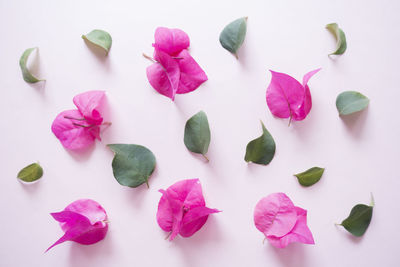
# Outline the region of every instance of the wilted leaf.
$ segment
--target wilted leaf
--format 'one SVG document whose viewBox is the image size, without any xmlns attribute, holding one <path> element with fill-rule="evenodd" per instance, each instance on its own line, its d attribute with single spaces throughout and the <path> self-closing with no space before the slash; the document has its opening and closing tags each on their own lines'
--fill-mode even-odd
<svg viewBox="0 0 400 267">
<path fill-rule="evenodd" d="M 338 24 L 334 23 L 330 23 L 332 24 L 327 24 L 326 27 L 335 37 L 337 41 L 336 50 L 332 53 L 328 55 L 339 55 L 343 54 L 346 50 L 347 46 L 346 39 L 344 32 L 338 26 Z"/>
<path fill-rule="evenodd" d="M 108 54 L 112 44 L 112 39 L 110 34 L 105 31 L 96 29 L 94 30 L 93 30 L 89 33 L 85 35 L 82 35 L 82 38 L 88 41 L 93 44 L 102 48 L 106 51 L 106 54 Z"/>
</svg>

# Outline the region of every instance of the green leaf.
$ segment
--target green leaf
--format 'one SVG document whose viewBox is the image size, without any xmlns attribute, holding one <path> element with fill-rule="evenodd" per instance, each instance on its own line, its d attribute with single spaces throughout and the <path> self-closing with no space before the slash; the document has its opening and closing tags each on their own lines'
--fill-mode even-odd
<svg viewBox="0 0 400 267">
<path fill-rule="evenodd" d="M 20 58 L 19 63 L 20 67 L 22 72 L 23 78 L 27 83 L 35 83 L 40 81 L 44 81 L 43 79 L 39 79 L 32 75 L 28 69 L 27 66 L 27 62 L 30 55 L 35 49 L 39 49 L 36 47 L 32 48 L 29 48 L 25 50 Z"/>
<path fill-rule="evenodd" d="M 335 37 L 337 41 L 336 50 L 332 53 L 328 55 L 339 55 L 343 54 L 346 50 L 347 46 L 346 39 L 344 32 L 338 26 L 338 24 L 334 23 L 330 23 L 332 24 L 327 24 L 326 27 Z"/>
<path fill-rule="evenodd" d="M 112 163 L 113 172 L 114 176 L 118 182 L 122 185 L 132 187 L 137 187 L 146 182 L 148 188 L 148 180 L 155 168 L 156 162 L 155 156 L 150 150 L 145 147 L 140 145 L 130 144 L 110 144 L 106 145 L 115 153 Z"/>
<path fill-rule="evenodd" d="M 247 25 L 247 17 L 243 17 L 236 20 L 235 20 L 226 26 L 223 30 L 220 35 L 219 40 L 222 46 L 227 50 L 232 53 L 238 58 L 237 54 L 237 50 L 240 48 L 244 41 L 246 35 Z"/>
<path fill-rule="evenodd" d="M 245 161 L 248 162 L 253 162 L 253 163 L 266 165 L 270 163 L 274 156 L 276 147 L 273 137 L 271 135 L 265 127 L 262 121 L 261 122 L 263 133 L 260 137 L 249 142 L 246 148 Z"/>
<path fill-rule="evenodd" d="M 300 184 L 307 187 L 312 185 L 318 182 L 322 176 L 324 172 L 324 168 L 317 167 L 313 167 L 301 173 L 300 173 L 293 175 L 297 177 Z"/>
<path fill-rule="evenodd" d="M 208 148 L 210 143 L 210 130 L 208 121 L 207 116 L 204 111 L 200 111 L 189 119 L 186 123 L 185 127 L 184 136 L 184 143 L 188 150 L 195 153 L 202 154 L 208 161 L 208 158 L 204 155 L 208 152 Z"/>
<path fill-rule="evenodd" d="M 93 30 L 89 33 L 85 35 L 82 35 L 82 38 L 88 41 L 93 44 L 102 48 L 106 51 L 106 54 L 108 54 L 112 44 L 112 39 L 110 34 L 105 31 L 96 29 L 94 30 Z"/>
<path fill-rule="evenodd" d="M 373 209 L 374 203 L 373 198 L 371 195 L 372 201 L 371 199 L 371 204 L 370 206 L 363 204 L 358 204 L 352 208 L 352 209 L 349 216 L 344 220 L 342 222 L 340 225 L 342 226 L 348 231 L 355 236 L 362 236 L 366 231 L 369 226 L 371 219 L 372 219 Z"/>
<path fill-rule="evenodd" d="M 336 102 L 336 106 L 339 113 L 339 115 L 346 115 L 363 110 L 367 107 L 369 103 L 369 99 L 365 96 L 358 92 L 354 91 L 347 91 L 340 93 L 337 97 Z"/>
<path fill-rule="evenodd" d="M 24 168 L 18 173 L 17 178 L 25 182 L 33 182 L 41 178 L 43 174 L 43 170 L 41 166 L 37 163 L 32 163 Z"/>
</svg>

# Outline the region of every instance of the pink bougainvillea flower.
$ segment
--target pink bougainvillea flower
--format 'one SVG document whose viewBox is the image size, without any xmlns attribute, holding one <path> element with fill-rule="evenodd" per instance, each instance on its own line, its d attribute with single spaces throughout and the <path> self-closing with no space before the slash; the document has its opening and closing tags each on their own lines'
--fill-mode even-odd
<svg viewBox="0 0 400 267">
<path fill-rule="evenodd" d="M 104 99 L 105 95 L 104 91 L 88 91 L 74 97 L 73 101 L 78 109 L 74 110 L 66 110 L 57 115 L 52 125 L 52 131 L 66 149 L 77 150 L 86 148 L 92 144 L 96 139 L 101 140 L 100 135 L 100 125 L 109 125 L 109 122 L 103 124 L 103 118 L 101 114 Z"/>
<path fill-rule="evenodd" d="M 161 94 L 166 96 L 174 100 L 176 94 L 181 94 L 188 93 L 195 90 L 204 82 L 208 79 L 205 73 L 198 64 L 191 56 L 187 49 L 190 43 L 188 35 L 180 29 L 170 29 L 162 27 L 156 28 L 155 38 L 155 42 L 153 45 L 155 50 L 154 55 L 154 59 L 145 55 L 144 56 L 154 62 L 151 66 L 147 67 L 146 72 L 148 79 L 153 88 Z"/>
<path fill-rule="evenodd" d="M 55 220 L 59 222 L 61 227 L 65 234 L 51 246 L 46 251 L 50 250 L 53 247 L 66 241 L 73 241 L 81 244 L 88 245 L 96 243 L 105 238 L 108 228 L 107 215 L 105 210 L 96 201 L 88 199 L 80 199 L 67 206 L 63 211 L 51 214 Z"/>
<path fill-rule="evenodd" d="M 321 69 L 316 69 L 304 75 L 303 80 L 303 84 L 301 84 L 295 79 L 287 74 L 271 71 L 272 77 L 271 81 L 267 89 L 266 98 L 268 107 L 273 115 L 280 118 L 290 118 L 290 122 L 292 120 L 299 121 L 305 119 L 311 110 L 312 104 L 310 89 L 307 84 L 310 78 Z"/>
<path fill-rule="evenodd" d="M 312 234 L 307 225 L 307 211 L 301 208 L 294 206 L 293 202 L 289 199 L 287 195 L 283 193 L 274 193 L 262 198 L 257 204 L 254 213 L 254 222 L 257 229 L 262 232 L 272 245 L 279 248 L 284 248 L 289 244 L 293 242 L 298 242 L 306 244 L 314 244 L 314 240 Z"/>
<path fill-rule="evenodd" d="M 181 50 L 189 48 L 190 43 L 188 35 L 183 31 L 179 29 L 171 29 L 164 27 L 158 27 L 155 32 L 155 43 L 152 45 L 156 48 L 172 56 L 178 55 Z"/>
<path fill-rule="evenodd" d="M 178 234 L 184 237 L 190 237 L 202 227 L 206 223 L 209 214 L 220 212 L 219 210 L 206 207 L 199 179 L 186 179 L 178 182 L 169 187 L 167 190 L 158 190 L 163 194 L 158 204 L 157 221 L 160 227 L 165 231 L 170 233 L 169 238 L 171 242 Z"/>
</svg>

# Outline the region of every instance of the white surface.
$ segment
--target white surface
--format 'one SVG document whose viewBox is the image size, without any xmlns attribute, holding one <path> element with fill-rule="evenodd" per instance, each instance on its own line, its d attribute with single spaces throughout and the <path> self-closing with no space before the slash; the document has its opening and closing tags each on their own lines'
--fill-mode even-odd
<svg viewBox="0 0 400 267">
<path fill-rule="evenodd" d="M 0 74 L 1 163 L 0 196 L 1 228 L 0 266 L 97 266 L 189 266 L 193 267 L 216 266 L 398 266 L 398 259 L 400 180 L 398 176 L 400 127 L 398 115 L 400 51 L 399 15 L 400 1 L 242 1 L 235 3 L 230 0 L 208 1 L 13 1 L 0 0 Z M 187 32 L 191 39 L 191 53 L 207 73 L 209 80 L 195 92 L 177 96 L 175 103 L 155 92 L 146 80 L 145 69 L 150 63 L 141 54 L 151 54 L 154 30 L 158 26 L 177 27 Z M 104 140 L 84 155 L 68 153 L 50 131 L 51 122 L 60 111 L 73 108 L 72 97 L 80 92 L 97 89 L 107 90 L 112 126 L 102 134 Z M 180 179 L 200 177 L 208 206 L 224 210 L 219 214 L 211 216 L 205 227 L 189 239 L 178 238 L 173 242 L 164 241 L 165 234 L 157 225 L 155 215 L 160 193 L 156 190 L 167 187 Z M 263 235 L 253 226 L 253 208 L 258 200 L 271 192 L 286 192 L 296 204 L 308 210 L 308 223 L 316 242 L 315 246 L 294 244 L 283 250 L 262 243 Z M 80 198 L 95 198 L 107 211 L 111 222 L 107 238 L 96 245 L 84 246 L 69 242 L 58 246 L 44 255 L 44 250 L 61 236 L 62 231 L 48 213 L 62 210 L 68 203 Z M 310 84 L 314 105 L 307 119 L 287 127 L 288 121 L 274 118 L 266 107 L 265 94 L 270 78 L 269 69 L 287 73 L 299 79 L 307 72 L 320 66 L 323 70 L 311 79 Z M 151 149 L 157 157 L 157 168 L 150 181 L 150 188 L 132 189 L 120 186 L 112 175 L 111 162 L 113 155 L 104 145 L 117 142 L 142 144 Z M 183 132 L 185 120 L 201 109 L 208 114 L 212 135 L 208 165 L 199 157 L 188 152 L 183 143 Z M 248 165 L 243 161 L 246 143 L 261 134 L 260 118 L 264 121 L 276 141 L 278 151 L 269 166 Z M 352 206 L 358 203 L 369 203 L 371 191 L 376 200 L 372 223 L 363 238 L 352 238 L 344 229 L 333 226 L 348 215 Z M 238 61 L 220 46 L 218 39 L 220 31 L 227 23 L 241 16 L 249 16 L 247 36 Z M 336 95 L 345 90 L 359 90 L 371 99 L 369 109 L 345 121 L 338 117 L 335 105 Z M 18 60 L 25 48 L 39 46 L 40 77 L 48 79 L 44 87 L 31 86 L 22 80 Z M 98 55 L 79 37 L 95 28 L 107 30 L 112 36 L 113 44 L 108 58 Z M 347 34 L 348 48 L 344 55 L 332 60 L 326 56 L 335 49 L 335 40 L 323 26 L 337 21 Z M 43 165 L 45 175 L 38 184 L 24 186 L 14 178 L 21 168 L 37 160 Z M 302 188 L 292 175 L 313 166 L 327 167 L 321 182 L 310 188 Z"/>
</svg>

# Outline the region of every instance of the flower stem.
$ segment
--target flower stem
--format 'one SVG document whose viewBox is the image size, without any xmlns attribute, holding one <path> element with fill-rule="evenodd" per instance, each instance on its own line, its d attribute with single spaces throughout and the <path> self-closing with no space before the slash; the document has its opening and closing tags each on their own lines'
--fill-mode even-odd
<svg viewBox="0 0 400 267">
<path fill-rule="evenodd" d="M 149 60 L 153 62 L 154 63 L 156 63 L 156 61 L 151 57 L 143 53 L 142 55 L 144 55 L 142 56 Z"/>
</svg>

